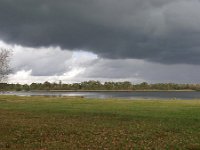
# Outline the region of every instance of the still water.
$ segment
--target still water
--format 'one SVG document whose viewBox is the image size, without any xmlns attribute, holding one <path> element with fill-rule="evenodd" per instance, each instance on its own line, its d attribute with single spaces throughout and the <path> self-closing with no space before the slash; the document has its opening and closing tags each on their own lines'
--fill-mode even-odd
<svg viewBox="0 0 200 150">
<path fill-rule="evenodd" d="M 148 92 L 150 91 L 140 92 L 137 91 L 133 92 L 45 92 L 42 91 L 38 92 L 0 92 L 0 94 L 5 95 L 9 95 L 28 96 L 55 96 L 59 97 L 66 96 L 82 96 L 86 98 L 99 98 L 104 99 L 109 98 L 113 98 L 132 99 L 200 99 L 200 92 L 190 91 L 184 92 L 186 91 L 170 91 Z"/>
</svg>

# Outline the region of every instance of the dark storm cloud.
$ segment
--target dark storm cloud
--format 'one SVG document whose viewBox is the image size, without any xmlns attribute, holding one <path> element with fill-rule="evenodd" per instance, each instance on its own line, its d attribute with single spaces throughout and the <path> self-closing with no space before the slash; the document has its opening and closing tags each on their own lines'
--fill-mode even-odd
<svg viewBox="0 0 200 150">
<path fill-rule="evenodd" d="M 200 14 L 200 4 L 199 0 L 113 0 L 29 0 L 0 0 L 0 38 L 7 42 L 20 44 L 26 46 L 38 47 L 43 46 L 60 46 L 66 49 L 81 49 L 91 51 L 103 57 L 112 58 L 135 58 L 164 63 L 173 63 L 200 64 Z"/>
</svg>

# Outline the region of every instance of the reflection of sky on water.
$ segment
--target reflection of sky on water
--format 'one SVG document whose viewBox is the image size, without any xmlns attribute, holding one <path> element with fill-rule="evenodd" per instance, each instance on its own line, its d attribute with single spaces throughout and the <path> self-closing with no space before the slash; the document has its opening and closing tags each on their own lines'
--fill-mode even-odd
<svg viewBox="0 0 200 150">
<path fill-rule="evenodd" d="M 192 92 L 194 91 L 188 92 L 179 92 L 177 91 L 173 92 L 167 91 L 169 92 L 44 92 L 40 91 L 38 92 L 25 92 L 21 91 L 19 92 L 0 92 L 1 95 L 9 95 L 28 96 L 51 96 L 55 97 L 70 96 L 82 96 L 86 98 L 98 98 L 102 99 L 111 98 L 119 99 L 117 98 L 126 99 L 162 99 L 200 99 L 200 92 Z"/>
</svg>

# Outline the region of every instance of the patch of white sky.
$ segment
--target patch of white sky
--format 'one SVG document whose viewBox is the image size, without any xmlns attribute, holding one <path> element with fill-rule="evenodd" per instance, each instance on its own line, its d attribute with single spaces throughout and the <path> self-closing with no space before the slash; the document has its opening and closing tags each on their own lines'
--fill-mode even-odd
<svg viewBox="0 0 200 150">
<path fill-rule="evenodd" d="M 22 47 L 24 46 L 13 44 L 15 45 L 8 44 L 0 40 L 0 47 L 3 48 L 8 49 L 12 51 L 11 56 L 11 63 L 10 65 L 13 71 L 9 76 L 9 82 L 12 83 L 23 83 L 23 84 L 27 83 L 29 84 L 33 82 L 43 82 L 47 81 L 52 82 L 56 82 L 60 81 L 67 82 L 76 82 L 76 77 L 84 73 L 89 65 L 98 59 L 98 55 L 80 50 L 74 51 L 64 50 L 59 47 L 42 47 L 38 48 Z"/>
</svg>

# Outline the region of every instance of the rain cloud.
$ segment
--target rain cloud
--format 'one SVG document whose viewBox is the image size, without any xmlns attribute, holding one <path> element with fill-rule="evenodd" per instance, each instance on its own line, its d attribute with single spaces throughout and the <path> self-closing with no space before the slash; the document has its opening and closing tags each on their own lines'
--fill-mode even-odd
<svg viewBox="0 0 200 150">
<path fill-rule="evenodd" d="M 62 49 L 90 51 L 102 58 L 111 59 L 142 59 L 148 61 L 156 62 L 164 64 L 192 64 L 196 65 L 200 64 L 200 13 L 200 0 L 122 0 L 47 0 L 0 0 L 0 39 L 10 44 L 17 44 L 34 48 L 41 47 L 59 46 Z"/>
</svg>

